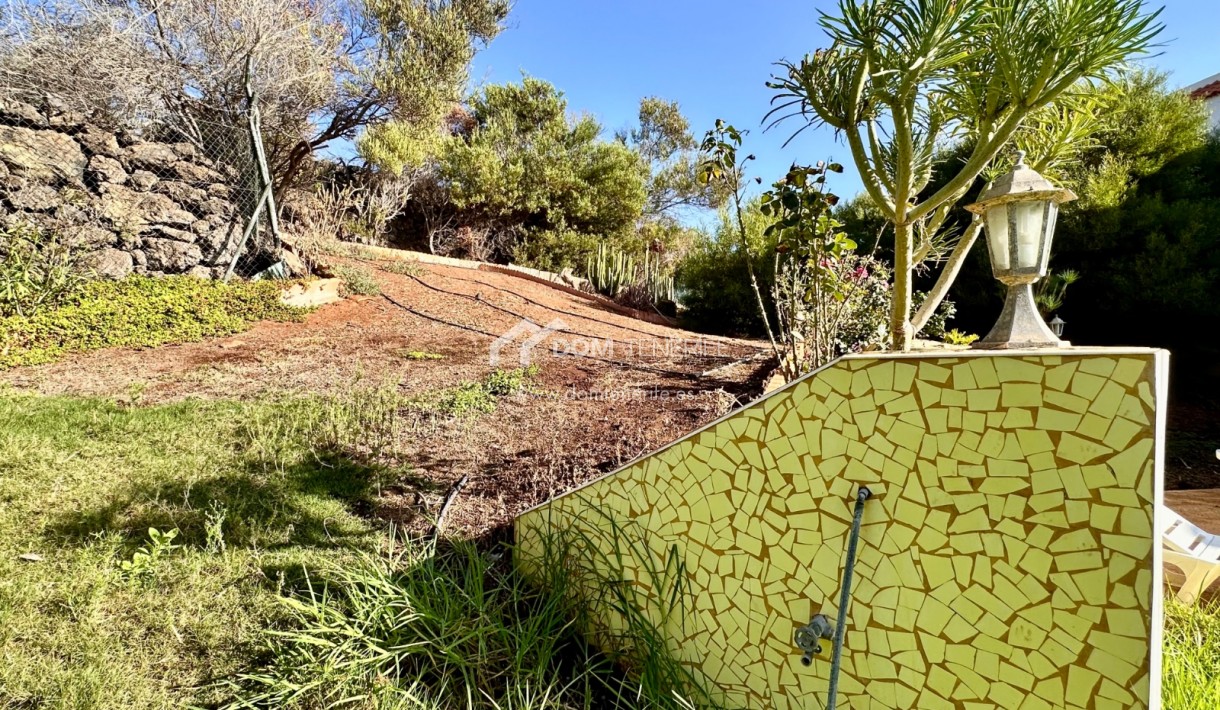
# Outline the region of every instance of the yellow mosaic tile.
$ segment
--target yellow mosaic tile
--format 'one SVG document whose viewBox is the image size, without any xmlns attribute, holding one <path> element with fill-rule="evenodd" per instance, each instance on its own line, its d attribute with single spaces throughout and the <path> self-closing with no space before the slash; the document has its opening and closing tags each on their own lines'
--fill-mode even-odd
<svg viewBox="0 0 1220 710">
<path fill-rule="evenodd" d="M 657 560 L 674 551 L 684 566 L 690 596 L 687 618 L 666 622 L 673 653 L 709 682 L 732 708 L 798 708 L 825 705 L 830 643 L 810 667 L 802 666 L 791 636 L 817 612 L 835 616 L 855 491 L 863 483 L 879 494 L 866 507 L 840 685 L 840 706 L 856 708 L 982 709 L 1148 708 L 1152 677 L 1152 612 L 1161 586 L 1153 561 L 1157 410 L 1162 406 L 1161 353 L 1090 352 L 1083 354 L 847 358 L 603 479 L 521 516 L 516 530 L 524 562 L 544 529 L 595 529 L 606 516 L 635 527 Z M 640 569 L 627 574 L 645 591 L 651 583 Z"/>
</svg>

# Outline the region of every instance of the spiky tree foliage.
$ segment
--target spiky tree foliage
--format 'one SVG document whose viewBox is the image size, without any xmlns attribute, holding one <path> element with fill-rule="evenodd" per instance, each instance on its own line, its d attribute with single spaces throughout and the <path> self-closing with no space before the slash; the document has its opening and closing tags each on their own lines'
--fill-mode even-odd
<svg viewBox="0 0 1220 710">
<path fill-rule="evenodd" d="M 1143 0 L 839 0 L 837 14 L 823 13 L 821 22 L 832 43 L 797 62 L 781 62 L 784 71 L 769 84 L 777 93 L 774 120 L 796 119 L 809 126 L 829 126 L 845 138 L 870 198 L 893 226 L 895 237 L 894 297 L 890 323 L 894 349 L 907 350 L 911 336 L 912 269 L 933 252 L 956 203 L 1036 112 L 1048 109 L 1084 82 L 1104 81 L 1126 60 L 1145 51 L 1161 28 Z M 974 146 L 954 176 L 930 194 L 924 194 L 937 164 L 940 146 L 965 139 Z M 969 250 L 969 242 L 961 239 L 953 249 Z"/>
</svg>

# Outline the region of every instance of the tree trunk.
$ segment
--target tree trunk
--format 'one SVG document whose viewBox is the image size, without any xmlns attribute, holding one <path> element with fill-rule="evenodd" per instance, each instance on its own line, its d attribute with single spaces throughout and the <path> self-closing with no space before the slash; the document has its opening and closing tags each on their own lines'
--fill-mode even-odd
<svg viewBox="0 0 1220 710">
<path fill-rule="evenodd" d="M 923 329 L 948 294 L 983 226 L 983 221 L 976 218 L 968 227 L 951 254 L 935 284 L 913 319 L 912 328 L 916 333 Z"/>
<path fill-rule="evenodd" d="M 910 223 L 895 223 L 895 253 L 894 288 L 890 323 L 893 351 L 905 352 L 910 350 L 913 333 L 909 316 L 913 297 L 912 280 L 912 228 Z"/>
</svg>

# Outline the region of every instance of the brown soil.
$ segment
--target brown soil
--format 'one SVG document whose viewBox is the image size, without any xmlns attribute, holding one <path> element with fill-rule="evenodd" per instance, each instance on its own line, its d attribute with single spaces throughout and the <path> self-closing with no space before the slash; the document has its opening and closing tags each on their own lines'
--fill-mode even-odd
<svg viewBox="0 0 1220 710">
<path fill-rule="evenodd" d="M 528 393 L 503 400 L 494 413 L 413 427 L 402 436 L 398 452 L 412 470 L 384 489 L 373 505 L 379 515 L 423 530 L 456 480 L 469 477 L 447 516 L 447 530 L 479 535 L 504 525 L 516 514 L 680 436 L 758 394 L 769 364 L 759 343 L 697 334 L 635 320 L 555 289 L 502 274 L 440 266 L 424 266 L 415 277 L 376 270 L 382 296 L 356 296 L 317 310 L 302 323 L 262 323 L 237 336 L 153 349 L 112 349 L 76 356 L 55 364 L 0 372 L 0 382 L 38 393 L 113 397 L 148 404 L 192 398 L 251 398 L 280 393 L 341 393 L 361 385 L 396 384 L 403 395 L 413 396 L 481 378 L 495 369 L 489 362 L 491 342 L 526 318 L 543 327 L 557 318 L 565 324 L 534 350 L 533 362 L 541 368 Z M 518 347 L 505 347 L 502 368 L 518 367 Z M 410 360 L 411 351 L 443 355 L 439 360 Z"/>
</svg>

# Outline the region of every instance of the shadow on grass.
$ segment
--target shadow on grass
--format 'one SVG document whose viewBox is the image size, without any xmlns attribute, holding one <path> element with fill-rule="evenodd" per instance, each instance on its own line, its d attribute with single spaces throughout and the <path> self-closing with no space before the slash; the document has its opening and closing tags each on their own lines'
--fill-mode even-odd
<svg viewBox="0 0 1220 710">
<path fill-rule="evenodd" d="M 202 549 L 222 541 L 225 547 L 273 549 L 288 547 L 332 548 L 356 546 L 376 528 L 368 516 L 376 482 L 387 474 L 381 467 L 359 462 L 336 452 L 306 456 L 302 462 L 271 472 L 257 461 L 248 461 L 219 475 L 193 480 L 176 480 L 156 484 L 134 485 L 92 509 L 61 516 L 47 528 L 46 535 L 58 540 L 83 541 L 101 533 L 120 533 L 133 549 L 146 542 L 148 528 L 179 529 L 178 544 Z"/>
</svg>

